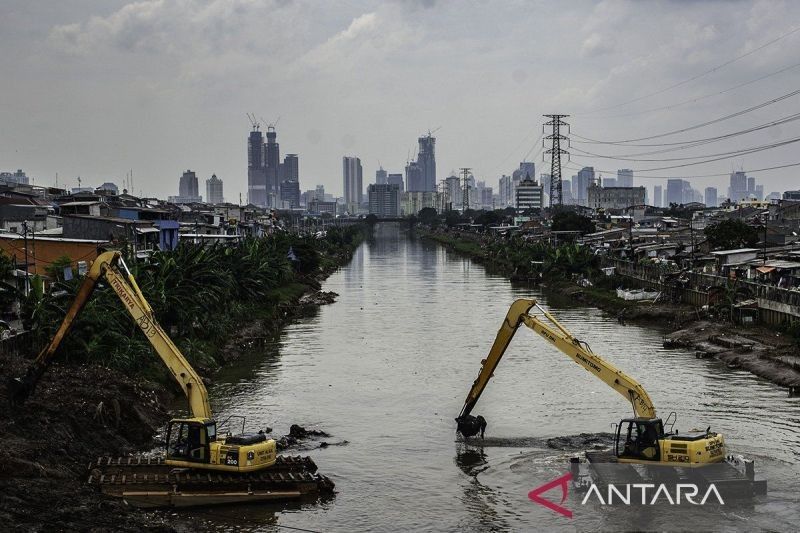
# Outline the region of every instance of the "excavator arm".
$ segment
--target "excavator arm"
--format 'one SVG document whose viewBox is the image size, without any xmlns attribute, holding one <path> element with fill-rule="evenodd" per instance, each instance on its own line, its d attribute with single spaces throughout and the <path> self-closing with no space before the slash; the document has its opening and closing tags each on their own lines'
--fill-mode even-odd
<svg viewBox="0 0 800 533">
<path fill-rule="evenodd" d="M 519 328 L 523 324 L 534 331 L 574 361 L 627 399 L 632 405 L 635 416 L 651 419 L 656 417 L 655 408 L 647 393 L 638 382 L 611 364 L 592 352 L 587 344 L 577 339 L 548 312 L 531 299 L 519 299 L 512 304 L 506 316 L 486 359 L 482 361 L 481 369 L 468 394 L 457 420 L 461 434 L 468 436 L 476 435 L 478 426 L 475 417 L 471 417 L 471 412 L 487 385 L 510 343 Z M 538 309 L 541 314 L 530 314 L 532 308 Z M 481 431 L 485 428 L 485 422 L 480 417 Z"/>
<path fill-rule="evenodd" d="M 23 378 L 13 380 L 11 398 L 14 403 L 22 403 L 33 391 L 37 383 L 52 361 L 60 344 L 73 326 L 76 319 L 87 303 L 100 279 L 106 280 L 178 383 L 186 396 L 193 417 L 211 419 L 211 413 L 206 389 L 201 379 L 155 319 L 152 309 L 144 297 L 135 280 L 128 270 L 118 251 L 101 253 L 93 263 L 65 317 L 51 341 L 38 355 Z"/>
</svg>

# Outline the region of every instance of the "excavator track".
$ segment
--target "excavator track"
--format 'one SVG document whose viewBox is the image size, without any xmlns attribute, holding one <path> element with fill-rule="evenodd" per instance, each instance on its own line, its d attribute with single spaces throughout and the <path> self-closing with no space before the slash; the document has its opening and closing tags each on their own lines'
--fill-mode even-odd
<svg viewBox="0 0 800 533">
<path fill-rule="evenodd" d="M 89 464 L 88 484 L 109 496 L 121 498 L 133 506 L 142 507 L 182 507 L 228 503 L 256 503 L 270 501 L 281 501 L 320 496 L 334 493 L 334 483 L 326 476 L 318 474 L 316 465 L 311 458 L 296 456 L 279 456 L 273 466 L 260 472 L 242 474 L 177 468 L 166 464 L 161 457 L 101 457 Z"/>
</svg>

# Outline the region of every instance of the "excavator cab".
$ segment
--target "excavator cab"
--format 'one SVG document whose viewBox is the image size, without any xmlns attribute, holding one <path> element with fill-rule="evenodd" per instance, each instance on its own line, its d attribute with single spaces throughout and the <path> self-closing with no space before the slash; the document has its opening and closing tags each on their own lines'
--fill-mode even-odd
<svg viewBox="0 0 800 533">
<path fill-rule="evenodd" d="M 168 427 L 166 445 L 167 451 L 166 458 L 168 462 L 177 461 L 199 463 L 210 463 L 210 443 L 216 440 L 216 422 L 210 420 L 188 419 L 171 420 Z"/>
<path fill-rule="evenodd" d="M 664 437 L 663 421 L 659 418 L 650 419 L 637 417 L 638 418 L 623 419 L 617 427 L 615 452 L 618 459 L 640 461 L 652 461 L 657 462 L 661 459 L 659 440 Z"/>
</svg>

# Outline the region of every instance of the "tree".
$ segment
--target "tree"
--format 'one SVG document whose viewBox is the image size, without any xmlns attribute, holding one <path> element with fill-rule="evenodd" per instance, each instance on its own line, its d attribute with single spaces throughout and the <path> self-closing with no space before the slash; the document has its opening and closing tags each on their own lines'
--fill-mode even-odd
<svg viewBox="0 0 800 533">
<path fill-rule="evenodd" d="M 551 229 L 554 231 L 578 231 L 582 234 L 591 233 L 595 232 L 595 226 L 591 219 L 571 211 L 560 211 L 553 216 Z"/>
<path fill-rule="evenodd" d="M 448 227 L 452 227 L 457 225 L 457 224 L 461 223 L 462 219 L 461 215 L 456 211 L 448 211 L 445 216 L 445 222 Z"/>
<path fill-rule="evenodd" d="M 435 208 L 430 207 L 425 207 L 419 211 L 417 217 L 421 223 L 431 226 L 435 225 L 436 222 L 438 222 L 438 215 Z"/>
<path fill-rule="evenodd" d="M 749 225 L 738 219 L 728 219 L 705 228 L 704 232 L 708 240 L 710 247 L 715 250 L 726 249 L 734 249 L 744 247 L 750 247 L 759 242 L 759 229 Z"/>
<path fill-rule="evenodd" d="M 369 226 L 373 226 L 378 222 L 378 218 L 376 214 L 370 213 L 365 217 L 365 221 Z"/>
<path fill-rule="evenodd" d="M 503 221 L 504 219 L 501 211 L 485 211 L 478 215 L 475 219 L 475 223 L 480 224 L 484 226 L 495 225 Z"/>
</svg>

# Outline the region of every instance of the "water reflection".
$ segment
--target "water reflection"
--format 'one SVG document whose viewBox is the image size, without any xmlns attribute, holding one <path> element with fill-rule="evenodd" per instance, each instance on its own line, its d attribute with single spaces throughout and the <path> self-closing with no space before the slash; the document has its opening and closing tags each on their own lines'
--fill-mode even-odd
<svg viewBox="0 0 800 533">
<path fill-rule="evenodd" d="M 743 522 L 733 518 L 698 518 L 693 529 L 781 529 L 793 519 L 800 523 L 796 494 L 800 398 L 788 399 L 785 391 L 743 372 L 732 372 L 713 360 L 697 360 L 689 351 L 661 349 L 661 331 L 618 323 L 614 317 L 514 284 L 433 243 L 408 238 L 400 225 L 380 224 L 373 239 L 356 252 L 353 262 L 333 275 L 323 286 L 340 294 L 336 302 L 291 325 L 250 359 L 218 376 L 211 397 L 220 417 L 243 413 L 258 426 L 269 425 L 282 435 L 292 422 L 321 429 L 350 444 L 307 452 L 337 485 L 336 499 L 325 504 L 278 510 L 278 524 L 320 530 L 406 530 L 410 531 L 632 529 L 654 526 L 669 529 L 669 522 L 651 522 L 645 515 L 628 522 L 605 516 L 603 510 L 590 509 L 570 522 L 527 500 L 527 492 L 565 472 L 568 457 L 581 451 L 553 447 L 548 438 L 609 431 L 609 424 L 629 415 L 629 403 L 529 331 L 519 331 L 476 410 L 490 421 L 487 440 L 514 444 L 510 446 L 454 445 L 454 419 L 513 299 L 531 296 L 551 307 L 558 319 L 599 353 L 642 382 L 663 414 L 676 410 L 679 430 L 713 425 L 737 452 L 752 455 L 775 489 Z"/>
</svg>

